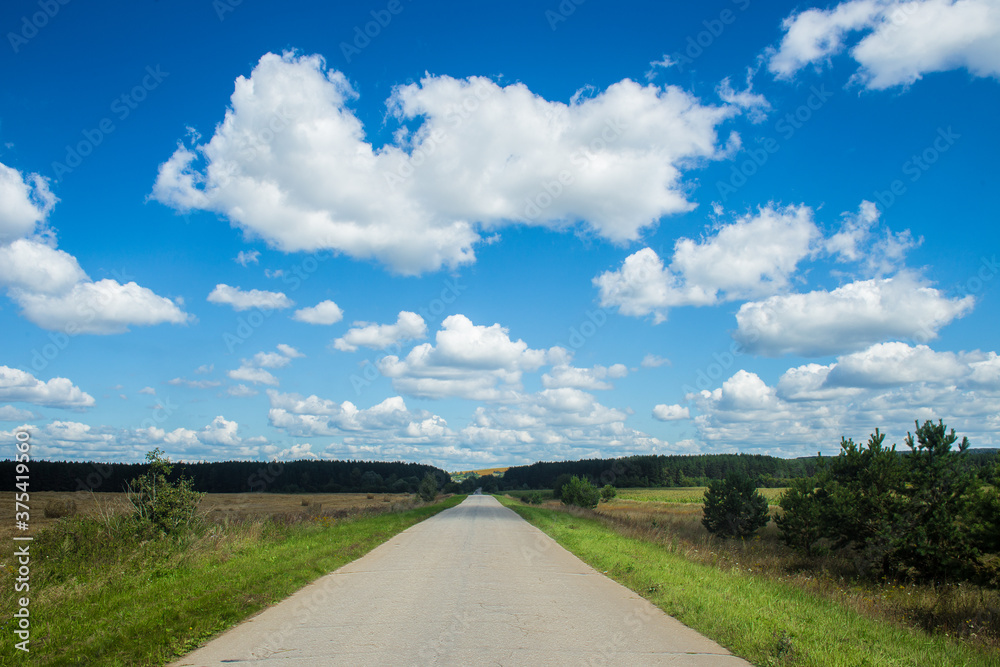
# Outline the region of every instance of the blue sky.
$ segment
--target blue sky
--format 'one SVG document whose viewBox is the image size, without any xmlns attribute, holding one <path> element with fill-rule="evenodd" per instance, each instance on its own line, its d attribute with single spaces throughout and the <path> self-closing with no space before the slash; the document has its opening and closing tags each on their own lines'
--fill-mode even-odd
<svg viewBox="0 0 1000 667">
<path fill-rule="evenodd" d="M 6 2 L 0 15 L 0 432 L 8 443 L 17 429 L 30 428 L 38 457 L 136 461 L 154 446 L 181 460 L 329 457 L 420 461 L 454 470 L 582 457 L 739 451 L 794 456 L 836 452 L 841 435 L 864 440 L 877 426 L 899 444 L 916 419 L 942 418 L 978 446 L 1000 445 L 1000 360 L 997 356 L 997 110 L 1000 99 L 1000 4 L 994 0 L 853 1 L 820 5 L 723 0 L 715 3 L 470 3 L 148 2 L 132 3 Z"/>
</svg>

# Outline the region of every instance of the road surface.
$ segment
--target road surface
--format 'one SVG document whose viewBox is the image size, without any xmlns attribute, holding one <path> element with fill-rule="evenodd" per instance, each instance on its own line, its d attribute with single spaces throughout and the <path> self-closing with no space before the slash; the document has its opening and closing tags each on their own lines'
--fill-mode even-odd
<svg viewBox="0 0 1000 667">
<path fill-rule="evenodd" d="M 623 665 L 732 666 L 750 664 L 670 617 L 644 599 L 589 567 L 491 496 L 470 496 L 466 501 L 404 531 L 365 556 L 324 577 L 175 662 L 174 666 L 233 666 L 313 667 L 323 665 L 395 665 Z"/>
</svg>

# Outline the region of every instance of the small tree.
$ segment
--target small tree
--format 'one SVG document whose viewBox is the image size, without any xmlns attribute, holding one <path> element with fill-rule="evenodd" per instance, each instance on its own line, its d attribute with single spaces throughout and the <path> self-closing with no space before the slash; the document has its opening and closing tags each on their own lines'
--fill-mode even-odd
<svg viewBox="0 0 1000 667">
<path fill-rule="evenodd" d="M 819 544 L 820 540 L 826 536 L 826 526 L 823 519 L 825 489 L 817 487 L 817 479 L 813 477 L 792 479 L 791 485 L 781 497 L 778 504 L 783 512 L 775 517 L 781 540 L 790 547 L 811 556 L 820 555 L 827 548 Z"/>
<path fill-rule="evenodd" d="M 196 512 L 198 505 L 204 494 L 194 492 L 192 479 L 181 477 L 172 483 L 168 478 L 174 468 L 160 449 L 156 448 L 145 456 L 150 465 L 145 474 L 130 481 L 127 487 L 127 497 L 134 510 L 134 516 L 141 522 L 151 525 L 168 534 L 180 532 L 190 526 Z"/>
<path fill-rule="evenodd" d="M 901 564 L 916 578 L 943 580 L 969 573 L 979 554 L 967 520 L 976 513 L 973 506 L 981 482 L 965 465 L 965 453 L 969 446 L 968 438 L 963 437 L 957 448 L 951 447 L 959 440 L 954 430 L 948 432 L 942 420 L 935 424 L 928 420 L 921 426 L 917 422 L 915 435 L 908 433 L 905 442 L 909 448 L 907 485 L 902 491 L 908 500 L 897 537 Z"/>
<path fill-rule="evenodd" d="M 421 499 L 427 502 L 433 501 L 436 497 L 438 487 L 437 480 L 433 474 L 428 472 L 420 483 L 418 492 Z"/>
<path fill-rule="evenodd" d="M 769 522 L 767 501 L 744 472 L 731 472 L 724 480 L 712 480 L 705 495 L 703 524 L 709 532 L 725 537 L 747 538 Z"/>
<path fill-rule="evenodd" d="M 600 491 L 600 496 L 602 501 L 606 502 L 615 497 L 616 497 L 617 493 L 616 488 L 610 484 L 606 484 Z"/>
<path fill-rule="evenodd" d="M 556 477 L 553 484 L 553 496 L 557 499 L 561 499 L 563 489 L 569 482 L 574 477 L 564 472 Z"/>
<path fill-rule="evenodd" d="M 574 476 L 562 488 L 561 500 L 563 504 L 570 505 L 576 505 L 581 507 L 590 508 L 596 507 L 599 501 L 600 495 L 596 487 L 587 480 Z"/>
</svg>

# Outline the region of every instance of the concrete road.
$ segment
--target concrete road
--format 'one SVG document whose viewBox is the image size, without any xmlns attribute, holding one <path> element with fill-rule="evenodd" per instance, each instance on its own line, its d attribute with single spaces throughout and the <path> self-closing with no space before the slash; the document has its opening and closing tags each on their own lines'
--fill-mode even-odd
<svg viewBox="0 0 1000 667">
<path fill-rule="evenodd" d="M 174 666 L 243 665 L 298 667 L 329 665 L 507 665 L 669 665 L 712 666 L 749 665 L 728 651 L 670 617 L 644 599 L 592 569 L 490 496 L 470 496 L 464 503 L 408 529 L 361 558 L 324 577 L 175 662 Z"/>
</svg>

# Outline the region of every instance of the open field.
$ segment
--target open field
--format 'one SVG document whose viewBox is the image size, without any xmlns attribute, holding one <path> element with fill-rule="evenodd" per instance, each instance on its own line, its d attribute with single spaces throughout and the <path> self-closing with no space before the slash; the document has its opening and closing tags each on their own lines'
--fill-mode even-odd
<svg viewBox="0 0 1000 667">
<path fill-rule="evenodd" d="M 703 504 L 706 487 L 679 487 L 677 488 L 626 488 L 617 490 L 617 498 L 623 500 L 629 500 L 647 502 L 685 503 L 692 503 Z M 760 488 L 759 490 L 770 504 L 775 504 L 786 489 L 782 488 Z"/>
<path fill-rule="evenodd" d="M 509 467 L 500 467 L 496 468 L 491 468 L 475 470 L 470 470 L 450 473 L 453 481 L 460 482 L 473 475 L 481 476 L 492 475 L 501 475 L 508 470 Z"/>
<path fill-rule="evenodd" d="M 206 494 L 199 505 L 199 513 L 214 523 L 226 518 L 242 518 L 303 513 L 333 515 L 340 513 L 368 509 L 382 511 L 393 504 L 408 503 L 415 497 L 411 494 L 292 494 L 243 493 L 239 494 Z M 75 502 L 77 515 L 94 516 L 108 512 L 117 513 L 127 511 L 128 503 L 124 493 L 95 493 L 80 491 L 76 492 L 36 492 L 30 494 L 30 525 L 32 534 L 54 523 L 57 519 L 45 516 L 46 506 L 67 501 Z M 14 533 L 15 492 L 1 492 L 0 497 L 0 540 L 9 541 Z"/>
<path fill-rule="evenodd" d="M 271 497 L 269 507 L 265 498 L 249 498 L 242 509 L 219 513 L 226 518 L 201 523 L 189 532 L 173 537 L 137 533 L 132 522 L 79 515 L 51 523 L 31 544 L 31 665 L 160 665 L 296 591 L 309 582 L 361 556 L 404 529 L 461 501 L 465 496 L 452 496 L 434 505 L 401 510 L 401 503 L 378 503 L 379 514 L 366 495 L 333 499 L 341 501 L 335 513 L 348 515 L 293 513 L 290 499 L 298 499 L 300 511 L 303 496 Z M 0 602 L 4 609 L 14 609 L 14 569 L 10 552 L 0 558 Z M 13 618 L 0 619 L 0 665 L 22 664 L 12 647 Z"/>
<path fill-rule="evenodd" d="M 611 516 L 617 512 L 614 503 L 600 507 L 604 515 L 577 509 L 556 511 L 557 503 L 535 508 L 505 497 L 502 501 L 590 565 L 642 595 L 674 617 L 758 665 L 955 665 L 984 666 L 1000 664 L 1000 649 L 995 642 L 979 641 L 967 634 L 959 642 L 954 633 L 928 632 L 902 621 L 887 622 L 877 597 L 889 594 L 889 586 L 863 592 L 848 581 L 812 585 L 825 574 L 783 569 L 787 561 L 774 568 L 763 563 L 772 546 L 754 557 L 755 542 L 725 544 L 707 536 L 692 539 L 701 516 L 700 508 L 664 505 L 647 511 L 633 523 Z M 973 604 L 965 613 L 987 613 L 998 608 L 997 595 L 982 591 L 955 604 Z M 896 593 L 903 598 L 922 595 L 915 587 Z"/>
</svg>

